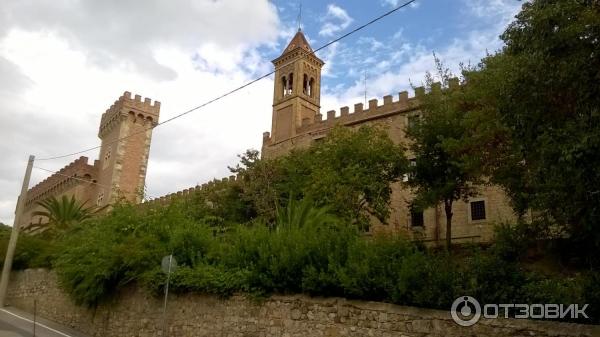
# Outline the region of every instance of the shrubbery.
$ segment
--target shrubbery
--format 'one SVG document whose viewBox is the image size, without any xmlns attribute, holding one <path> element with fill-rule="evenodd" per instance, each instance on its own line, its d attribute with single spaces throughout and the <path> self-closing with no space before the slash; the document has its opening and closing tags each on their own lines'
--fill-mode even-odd
<svg viewBox="0 0 600 337">
<path fill-rule="evenodd" d="M 52 256 L 57 248 L 47 235 L 43 234 L 42 235 L 34 236 L 21 235 L 18 241 L 13 262 L 13 269 L 40 268 L 47 268 L 51 266 L 51 262 Z M 0 224 L 0 254 L 5 254 L 8 244 L 12 229 L 12 227 Z M 0 265 L 3 264 L 4 255 L 2 255 L 2 261 L 0 261 Z"/>
<path fill-rule="evenodd" d="M 289 204 L 294 210 L 280 212 L 276 226 L 261 224 L 231 226 L 226 232 L 215 231 L 211 225 L 193 219 L 182 203 L 174 203 L 162 209 L 141 209 L 126 205 L 117 207 L 107 216 L 94 219 L 72 229 L 60 241 L 61 250 L 54 255 L 54 268 L 64 289 L 80 304 L 92 306 L 109 299 L 125 286 L 133 282 L 158 295 L 162 293 L 167 277 L 159 268 L 163 256 L 173 253 L 179 266 L 171 275 L 170 288 L 175 293 L 197 292 L 214 294 L 225 297 L 235 293 L 263 296 L 273 293 L 302 293 L 321 296 L 338 296 L 433 308 L 448 309 L 453 300 L 461 295 L 470 295 L 485 303 L 590 303 L 592 309 L 598 306 L 597 274 L 582 275 L 559 279 L 522 269 L 516 260 L 503 255 L 511 241 L 498 241 L 499 249 L 492 247 L 453 255 L 419 247 L 397 235 L 363 236 L 355 226 L 349 226 L 324 210 L 312 207 L 303 202 Z M 310 214 L 319 214 L 320 222 L 310 218 Z"/>
</svg>

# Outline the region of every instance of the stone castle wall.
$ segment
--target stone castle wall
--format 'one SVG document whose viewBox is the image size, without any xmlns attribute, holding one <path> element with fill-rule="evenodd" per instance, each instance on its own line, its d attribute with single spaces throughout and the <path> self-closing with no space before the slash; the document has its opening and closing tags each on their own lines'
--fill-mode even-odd
<svg viewBox="0 0 600 337">
<path fill-rule="evenodd" d="M 131 92 L 125 92 L 102 114 L 99 129 L 98 136 L 102 141 L 99 159 L 94 161 L 93 165 L 88 164 L 88 158 L 83 156 L 63 168 L 28 190 L 28 195 L 21 225 L 27 227 L 33 224 L 43 223 L 47 221 L 44 217 L 32 216 L 34 212 L 43 209 L 37 203 L 50 197 L 74 196 L 79 202 L 87 202 L 87 206 L 104 206 L 122 196 L 132 202 L 137 203 L 141 202 L 141 191 L 144 186 L 152 131 L 152 127 L 157 124 L 161 106 L 160 102 L 136 95 L 132 98 Z"/>
<path fill-rule="evenodd" d="M 175 192 L 143 202 L 141 205 L 145 207 L 163 206 L 168 204 L 172 201 L 177 199 L 188 198 L 195 193 L 199 192 L 204 189 L 211 188 L 220 184 L 224 184 L 228 182 L 235 182 L 238 176 L 232 175 L 228 177 L 225 177 L 219 180 L 215 179 L 206 183 Z"/>
<path fill-rule="evenodd" d="M 97 179 L 97 161 L 92 165 L 88 165 L 88 157 L 82 156 L 36 185 L 29 190 L 25 205 L 22 223 L 26 225 L 48 221 L 45 218 L 33 215 L 34 212 L 44 209 L 36 203 L 52 196 L 59 198 L 65 195 L 69 197 L 73 196 L 82 202 L 87 202 L 88 206 L 93 204 L 92 200 L 95 189 L 93 182 Z"/>
<path fill-rule="evenodd" d="M 169 296 L 167 323 L 170 337 L 216 336 L 282 337 L 399 336 L 407 337 L 510 336 L 600 336 L 600 326 L 564 323 L 509 319 L 482 320 L 470 328 L 461 327 L 452 321 L 450 312 L 401 306 L 383 303 L 345 300 L 340 298 L 312 298 L 305 296 L 273 296 L 259 303 L 238 295 L 225 300 L 208 295 L 187 294 Z M 91 336 L 112 337 L 147 337 L 162 336 L 162 299 L 154 298 L 133 287 L 121 292 L 118 301 L 100 306 L 94 310 L 77 307 L 58 287 L 55 273 L 44 270 L 28 270 L 14 273 L 9 287 L 8 304 L 32 313 L 34 298 L 37 302 L 37 315 L 73 328 Z"/>
<path fill-rule="evenodd" d="M 352 112 L 347 106 L 341 108 L 339 112 L 332 110 L 327 112 L 325 120 L 319 112 L 313 121 L 306 119 L 296 131 L 296 135 L 287 139 L 276 141 L 268 131 L 263 134 L 262 158 L 273 158 L 288 154 L 292 149 L 307 148 L 325 137 L 336 126 L 356 128 L 366 125 L 379 127 L 386 130 L 391 140 L 397 144 L 408 145 L 410 141 L 406 136 L 409 119 L 420 114 L 420 105 L 419 98 L 426 93 L 423 88 L 416 88 L 413 97 L 409 97 L 408 92 L 404 91 L 397 94 L 397 99 L 390 95 L 383 96 L 383 105 L 376 99 L 370 100 L 366 108 L 360 103 L 355 104 Z M 480 186 L 479 195 L 466 202 L 461 200 L 454 201 L 452 236 L 454 243 L 492 241 L 495 226 L 503 223 L 515 223 L 516 217 L 503 190 L 497 186 Z M 393 184 L 390 204 L 391 214 L 385 225 L 373 218 L 371 229 L 375 232 L 402 232 L 412 239 L 421 240 L 435 244 L 441 244 L 444 240 L 446 232 L 446 219 L 443 207 L 439 206 L 424 210 L 423 214 L 424 226 L 412 227 L 409 205 L 413 197 L 411 191 L 400 182 Z M 486 220 L 472 220 L 470 216 L 470 202 L 485 201 Z M 458 79 L 450 81 L 451 90 L 458 86 Z"/>
</svg>

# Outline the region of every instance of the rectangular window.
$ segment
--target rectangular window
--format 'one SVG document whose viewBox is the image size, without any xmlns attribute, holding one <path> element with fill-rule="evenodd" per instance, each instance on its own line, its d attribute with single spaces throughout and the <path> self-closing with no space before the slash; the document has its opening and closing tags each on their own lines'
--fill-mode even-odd
<svg viewBox="0 0 600 337">
<path fill-rule="evenodd" d="M 402 179 L 404 181 L 402 182 L 407 182 L 410 180 L 414 179 L 414 172 L 409 172 L 409 173 L 404 175 Z M 409 159 L 409 170 L 414 170 L 415 166 L 416 168 L 417 163 L 415 158 L 411 159 Z"/>
<path fill-rule="evenodd" d="M 415 211 L 411 211 L 410 215 L 411 217 L 411 226 L 414 227 L 423 227 L 424 225 L 424 216 L 422 210 L 421 212 Z"/>
<path fill-rule="evenodd" d="M 471 215 L 471 220 L 474 221 L 481 220 L 485 220 L 486 218 L 485 201 L 481 200 L 482 201 L 475 201 L 470 203 Z"/>
<path fill-rule="evenodd" d="M 420 115 L 410 115 L 412 116 L 408 116 L 408 128 L 410 129 L 417 125 L 419 123 L 420 119 Z"/>
</svg>

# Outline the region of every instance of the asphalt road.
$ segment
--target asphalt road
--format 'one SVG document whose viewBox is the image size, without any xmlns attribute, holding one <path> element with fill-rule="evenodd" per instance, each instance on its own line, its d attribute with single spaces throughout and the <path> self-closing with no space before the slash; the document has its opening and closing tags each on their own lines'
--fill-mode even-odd
<svg viewBox="0 0 600 337">
<path fill-rule="evenodd" d="M 33 336 L 33 325 L 32 316 L 29 314 L 16 309 L 8 307 L 10 308 L 0 308 L 0 337 L 29 337 Z M 35 337 L 86 337 L 85 335 L 76 332 L 71 329 L 57 325 L 57 324 L 40 318 L 37 322 L 35 330 Z"/>
</svg>

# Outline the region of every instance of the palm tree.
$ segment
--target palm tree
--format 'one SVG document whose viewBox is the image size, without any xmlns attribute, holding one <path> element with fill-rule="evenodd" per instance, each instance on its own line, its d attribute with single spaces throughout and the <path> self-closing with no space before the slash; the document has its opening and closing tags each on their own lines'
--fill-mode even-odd
<svg viewBox="0 0 600 337">
<path fill-rule="evenodd" d="M 315 207 L 313 203 L 308 199 L 304 199 L 297 201 L 292 197 L 289 198 L 287 207 L 277 209 L 276 222 L 277 227 L 283 226 L 287 226 L 300 228 L 305 227 L 315 227 L 327 223 L 333 223 L 337 221 L 336 217 L 330 213 L 330 210 L 326 207 Z"/>
<path fill-rule="evenodd" d="M 35 230 L 45 227 L 50 226 L 58 230 L 63 230 L 68 228 L 73 224 L 88 219 L 97 211 L 95 207 L 85 207 L 86 202 L 79 202 L 74 196 L 68 197 L 64 195 L 59 199 L 53 196 L 37 203 L 40 206 L 44 208 L 44 210 L 36 211 L 31 214 L 34 216 L 42 216 L 47 218 L 48 222 L 44 224 L 35 224 L 35 228 L 28 227 L 28 229 Z"/>
</svg>

